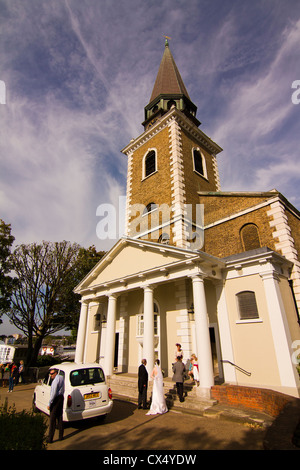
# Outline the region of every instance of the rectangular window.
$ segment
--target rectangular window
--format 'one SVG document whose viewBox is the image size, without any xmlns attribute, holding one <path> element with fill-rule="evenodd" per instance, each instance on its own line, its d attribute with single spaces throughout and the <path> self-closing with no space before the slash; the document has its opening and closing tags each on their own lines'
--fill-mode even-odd
<svg viewBox="0 0 300 470">
<path fill-rule="evenodd" d="M 144 334 L 144 321 L 143 314 L 139 314 L 137 317 L 137 336 L 143 336 Z M 159 316 L 156 314 L 154 314 L 154 335 L 158 335 L 159 325 Z"/>
<path fill-rule="evenodd" d="M 70 373 L 70 382 L 72 386 L 89 385 L 91 385 L 104 382 L 105 380 L 103 370 L 100 368 L 88 368 L 84 369 L 81 369 L 75 370 Z"/>
<path fill-rule="evenodd" d="M 98 313 L 94 315 L 94 330 L 96 331 L 100 329 L 101 314 L 99 313 Z"/>
<path fill-rule="evenodd" d="M 137 336 L 143 336 L 144 334 L 144 322 L 143 315 L 141 314 L 139 315 L 138 316 L 137 332 Z"/>
</svg>

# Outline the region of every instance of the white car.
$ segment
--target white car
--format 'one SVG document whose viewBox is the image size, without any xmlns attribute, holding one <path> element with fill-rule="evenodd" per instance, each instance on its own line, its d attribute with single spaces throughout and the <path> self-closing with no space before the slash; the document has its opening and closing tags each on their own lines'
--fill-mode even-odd
<svg viewBox="0 0 300 470">
<path fill-rule="evenodd" d="M 63 410 L 63 421 L 75 421 L 94 417 L 105 416 L 111 412 L 113 405 L 112 394 L 111 390 L 106 383 L 105 376 L 102 367 L 98 364 L 78 364 L 69 362 L 56 365 L 50 367 L 44 380 L 35 387 L 33 399 L 33 407 L 49 415 L 49 411 L 47 408 L 49 402 L 51 386 L 51 379 L 49 373 L 50 369 L 57 369 L 59 374 L 63 376 L 65 381 L 65 388 Z"/>
</svg>

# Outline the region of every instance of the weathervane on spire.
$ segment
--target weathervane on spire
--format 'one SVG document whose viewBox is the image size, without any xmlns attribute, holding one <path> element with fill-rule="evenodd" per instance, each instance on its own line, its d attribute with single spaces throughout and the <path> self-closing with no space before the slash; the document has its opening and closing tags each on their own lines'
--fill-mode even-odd
<svg viewBox="0 0 300 470">
<path fill-rule="evenodd" d="M 164 35 L 165 41 L 165 46 L 169 46 L 168 40 L 172 39 L 169 37 Z"/>
</svg>

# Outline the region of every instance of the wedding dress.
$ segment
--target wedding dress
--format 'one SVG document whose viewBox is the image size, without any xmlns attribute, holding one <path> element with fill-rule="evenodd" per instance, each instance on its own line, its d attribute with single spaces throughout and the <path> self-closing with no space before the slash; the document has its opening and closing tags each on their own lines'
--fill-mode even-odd
<svg viewBox="0 0 300 470">
<path fill-rule="evenodd" d="M 166 401 L 164 396 L 163 381 L 163 377 L 162 372 L 159 366 L 155 365 L 155 367 L 152 374 L 153 382 L 152 401 L 150 409 L 145 415 L 151 415 L 167 413 L 168 409 L 166 405 Z"/>
</svg>

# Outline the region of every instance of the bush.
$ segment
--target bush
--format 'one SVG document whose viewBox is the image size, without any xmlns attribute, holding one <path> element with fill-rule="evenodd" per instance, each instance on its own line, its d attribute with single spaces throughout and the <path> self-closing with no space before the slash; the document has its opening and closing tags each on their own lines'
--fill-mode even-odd
<svg viewBox="0 0 300 470">
<path fill-rule="evenodd" d="M 57 356 L 47 355 L 42 355 L 44 356 L 39 356 L 36 363 L 37 367 L 50 366 L 60 363 L 62 361 Z"/>
<path fill-rule="evenodd" d="M 21 412 L 16 412 L 15 405 L 8 407 L 7 399 L 4 404 L 0 406 L 0 450 L 46 450 L 46 440 L 47 426 L 45 418 L 43 415 L 35 415 L 32 411 L 30 412 L 24 410 Z"/>
</svg>

